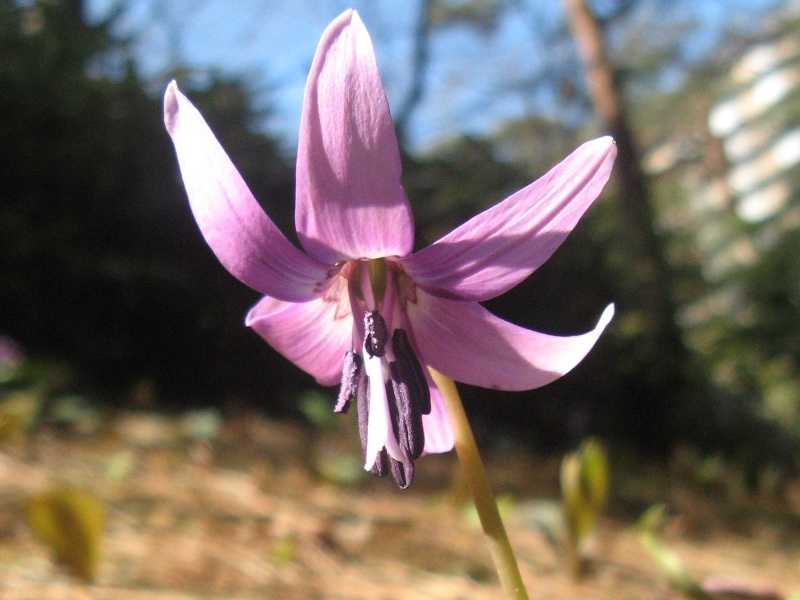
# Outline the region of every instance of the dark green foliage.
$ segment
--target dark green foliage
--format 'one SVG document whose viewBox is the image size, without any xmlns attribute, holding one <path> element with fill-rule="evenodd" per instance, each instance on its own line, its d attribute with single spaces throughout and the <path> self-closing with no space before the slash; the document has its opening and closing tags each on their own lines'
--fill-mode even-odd
<svg viewBox="0 0 800 600">
<path fill-rule="evenodd" d="M 245 386 L 276 390 L 288 384 L 271 351 L 242 325 L 244 311 L 257 297 L 227 275 L 207 248 L 194 223 L 181 184 L 174 153 L 163 126 L 160 92 L 150 96 L 121 45 L 110 41 L 107 23 L 91 27 L 70 21 L 68 13 L 55 4 L 35 3 L 29 8 L 4 0 L 0 4 L 0 140 L 0 257 L 0 329 L 21 341 L 30 352 L 65 359 L 92 382 L 121 392 L 140 380 L 150 380 L 168 397 L 186 402 L 203 402 Z M 237 82 L 217 81 L 196 98 L 200 106 L 213 107 L 214 125 L 258 197 L 272 199 L 271 214 L 284 224 L 291 213 L 292 175 L 269 140 L 251 133 L 254 116 L 245 91 Z"/>
</svg>

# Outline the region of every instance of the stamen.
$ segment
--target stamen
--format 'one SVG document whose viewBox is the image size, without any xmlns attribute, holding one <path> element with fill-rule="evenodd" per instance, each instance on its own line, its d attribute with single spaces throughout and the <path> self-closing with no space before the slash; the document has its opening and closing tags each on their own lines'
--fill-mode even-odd
<svg viewBox="0 0 800 600">
<path fill-rule="evenodd" d="M 387 463 L 390 459 L 392 461 L 395 459 L 389 458 L 385 448 L 381 450 L 373 466 L 370 471 L 374 476 L 381 477 L 385 476 L 388 470 Z"/>
<path fill-rule="evenodd" d="M 424 449 L 425 439 L 421 413 L 418 408 L 418 403 L 411 397 L 409 386 L 402 380 L 396 362 L 391 362 L 390 367 L 392 380 L 386 384 L 389 409 L 393 431 L 398 442 L 412 460 L 420 457 Z"/>
<path fill-rule="evenodd" d="M 365 349 L 373 356 L 383 357 L 385 353 L 385 347 L 388 340 L 388 332 L 386 322 L 377 310 L 366 311 L 364 319 L 365 333 Z"/>
<path fill-rule="evenodd" d="M 347 413 L 351 402 L 356 399 L 358 392 L 359 377 L 362 371 L 363 360 L 360 355 L 351 350 L 345 353 L 341 385 L 339 395 L 334 408 L 334 413 Z"/>
<path fill-rule="evenodd" d="M 367 310 L 364 314 L 364 342 L 362 355 L 351 351 L 346 354 L 341 388 L 336 408 L 344 411 L 354 399 L 357 403 L 359 431 L 366 466 L 375 476 L 384 476 L 388 471 L 403 490 L 411 484 L 414 474 L 413 461 L 423 454 L 425 443 L 422 415 L 431 412 L 430 394 L 422 367 L 404 331 L 394 332 L 388 356 L 389 328 L 379 311 L 373 292 L 386 293 L 386 303 L 391 304 L 391 293 L 385 274 L 383 263 L 368 263 L 368 267 L 379 272 L 368 275 L 361 269 L 362 289 Z M 374 437 L 370 438 L 370 419 L 375 421 L 372 426 Z M 378 291 L 369 281 L 378 282 Z M 391 424 L 391 432 L 383 428 Z M 383 282 L 379 280 L 382 272 Z"/>
<path fill-rule="evenodd" d="M 408 388 L 408 397 L 420 414 L 428 415 L 431 411 L 430 390 L 421 364 L 407 336 L 403 329 L 395 329 L 392 336 L 392 346 L 396 359 L 396 367 L 391 367 L 397 370 L 397 375 L 393 374 L 393 378 L 406 384 Z"/>
<path fill-rule="evenodd" d="M 380 477 L 385 476 L 390 470 L 400 489 L 405 489 L 412 483 L 414 472 L 413 464 L 410 459 L 406 464 L 390 456 L 384 446 L 378 453 L 370 471 L 374 475 Z M 368 444 L 368 428 L 370 403 L 369 378 L 363 374 L 357 378 L 355 399 L 357 408 L 359 432 L 362 448 L 366 460 L 366 455 Z M 392 391 L 388 391 L 390 397 L 388 397 L 393 429 L 398 420 Z M 387 381 L 387 391 L 391 388 Z M 395 427 L 395 435 L 397 438 L 397 431 Z M 404 446 L 403 442 L 399 442 Z"/>
<path fill-rule="evenodd" d="M 358 427 L 362 450 L 366 459 L 366 455 L 368 436 L 369 398 L 369 379 L 366 375 L 359 378 L 356 397 L 357 407 Z"/>
<path fill-rule="evenodd" d="M 396 482 L 401 489 L 405 489 L 409 487 L 412 482 L 414 475 L 414 466 L 412 461 L 405 463 L 397 460 L 392 457 L 389 457 L 390 469 Z"/>
</svg>

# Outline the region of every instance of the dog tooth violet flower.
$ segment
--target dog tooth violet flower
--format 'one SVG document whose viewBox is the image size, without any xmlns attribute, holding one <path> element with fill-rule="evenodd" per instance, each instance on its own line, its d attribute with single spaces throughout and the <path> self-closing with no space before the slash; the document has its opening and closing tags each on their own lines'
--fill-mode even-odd
<svg viewBox="0 0 800 600">
<path fill-rule="evenodd" d="M 598 195 L 609 176 L 617 149 L 610 137 L 587 142 L 541 178 L 457 228 L 429 246 L 412 254 L 414 233 L 411 209 L 401 183 L 401 161 L 393 124 L 369 35 L 355 11 L 347 10 L 328 26 L 319 44 L 308 79 L 302 112 L 296 174 L 296 228 L 303 251 L 291 244 L 261 208 L 198 111 L 172 82 L 165 94 L 165 123 L 174 143 L 190 205 L 203 236 L 224 266 L 239 280 L 265 295 L 248 313 L 246 323 L 288 359 L 326 385 L 342 385 L 334 411 L 343 412 L 355 402 L 366 468 L 379 476 L 390 471 L 401 488 L 411 484 L 415 460 L 423 454 L 452 450 L 453 433 L 443 400 L 426 366 L 455 380 L 488 388 L 524 390 L 543 386 L 569 371 L 588 353 L 613 315 L 613 306 L 607 307 L 594 330 L 581 335 L 560 337 L 529 330 L 497 318 L 479 304 L 514 287 L 549 258 Z"/>
</svg>

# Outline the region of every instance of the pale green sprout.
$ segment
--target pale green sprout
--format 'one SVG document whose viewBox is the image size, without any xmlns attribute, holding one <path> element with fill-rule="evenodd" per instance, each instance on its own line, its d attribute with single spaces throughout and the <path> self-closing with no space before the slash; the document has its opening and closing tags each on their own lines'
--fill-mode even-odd
<svg viewBox="0 0 800 600">
<path fill-rule="evenodd" d="M 105 510 L 102 501 L 89 491 L 67 486 L 60 486 L 32 496 L 25 502 L 24 513 L 28 523 L 38 538 L 51 549 L 58 561 L 72 568 L 82 578 L 89 581 L 94 579 L 100 556 L 100 545 L 105 519 Z"/>
<path fill-rule="evenodd" d="M 581 443 L 577 450 L 566 455 L 561 464 L 560 479 L 564 514 L 568 535 L 568 548 L 572 565 L 575 575 L 579 575 L 585 570 L 587 562 L 586 551 L 587 543 L 596 532 L 598 519 L 607 501 L 609 480 L 609 468 L 606 452 L 597 440 L 590 438 Z"/>
<path fill-rule="evenodd" d="M 661 503 L 648 508 L 640 518 L 636 526 L 639 541 L 648 551 L 665 574 L 671 585 L 686 597 L 695 600 L 776 600 L 782 597 L 776 590 L 746 582 L 713 578 L 709 578 L 699 581 L 690 573 L 677 553 L 660 539 L 660 534 L 667 520 L 667 507 Z M 786 600 L 800 600 L 800 595 L 795 594 L 786 598 Z"/>
</svg>

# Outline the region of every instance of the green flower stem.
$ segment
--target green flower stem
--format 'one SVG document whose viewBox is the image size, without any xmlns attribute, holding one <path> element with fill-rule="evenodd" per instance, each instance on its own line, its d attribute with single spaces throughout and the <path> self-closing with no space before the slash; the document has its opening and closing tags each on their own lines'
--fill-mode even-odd
<svg viewBox="0 0 800 600">
<path fill-rule="evenodd" d="M 444 399 L 454 431 L 456 451 L 485 534 L 489 541 L 490 549 L 500 580 L 508 599 L 519 600 L 527 600 L 528 596 L 521 578 L 515 555 L 512 550 L 470 426 L 454 381 L 429 367 L 430 372 Z"/>
</svg>

